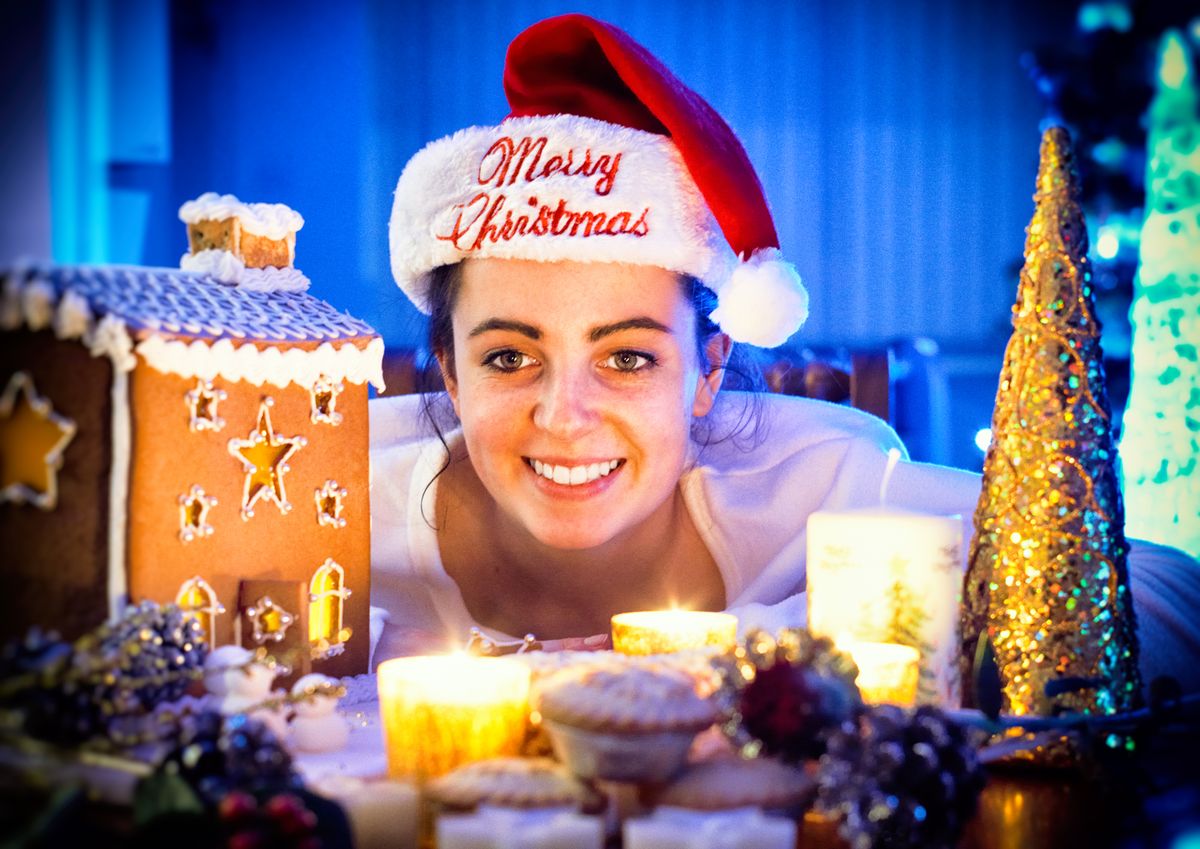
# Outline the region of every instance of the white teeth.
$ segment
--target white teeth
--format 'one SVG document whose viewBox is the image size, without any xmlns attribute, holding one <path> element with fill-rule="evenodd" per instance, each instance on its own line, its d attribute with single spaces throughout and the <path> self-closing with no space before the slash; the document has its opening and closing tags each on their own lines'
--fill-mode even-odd
<svg viewBox="0 0 1200 849">
<path fill-rule="evenodd" d="M 535 459 L 530 459 L 530 464 L 536 474 L 540 475 L 559 484 L 575 486 L 591 482 L 610 473 L 620 465 L 620 460 L 613 460 L 572 467 L 551 464 Z"/>
</svg>

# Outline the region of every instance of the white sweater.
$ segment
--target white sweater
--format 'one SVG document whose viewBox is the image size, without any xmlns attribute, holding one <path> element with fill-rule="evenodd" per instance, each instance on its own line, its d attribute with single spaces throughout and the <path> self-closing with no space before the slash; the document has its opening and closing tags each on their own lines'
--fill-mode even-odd
<svg viewBox="0 0 1200 849">
<path fill-rule="evenodd" d="M 692 463 L 680 482 L 683 499 L 724 580 L 729 609 L 738 614 L 741 628 L 804 625 L 806 525 L 810 513 L 877 504 L 889 448 L 903 452 L 888 488 L 887 501 L 892 506 L 963 517 L 965 542 L 970 539 L 981 477 L 965 471 L 909 461 L 895 432 L 881 420 L 857 410 L 820 401 L 777 395 L 751 396 L 722 392 L 712 418 L 712 441 L 693 450 Z M 441 639 L 446 648 L 461 646 L 474 623 L 457 586 L 443 568 L 431 519 L 445 450 L 422 413 L 420 396 L 401 396 L 371 401 L 372 606 L 386 611 L 387 623 L 374 656 L 376 661 L 428 647 L 431 639 Z M 1133 542 L 1130 569 L 1142 648 L 1142 664 L 1147 680 L 1166 671 L 1180 679 L 1188 690 L 1200 690 L 1200 630 L 1193 614 L 1200 606 L 1200 564 L 1173 549 Z M 749 405 L 758 404 L 757 426 L 725 439 Z M 461 431 L 445 419 L 443 430 L 451 444 L 461 440 Z M 484 629 L 497 640 L 513 638 Z"/>
</svg>

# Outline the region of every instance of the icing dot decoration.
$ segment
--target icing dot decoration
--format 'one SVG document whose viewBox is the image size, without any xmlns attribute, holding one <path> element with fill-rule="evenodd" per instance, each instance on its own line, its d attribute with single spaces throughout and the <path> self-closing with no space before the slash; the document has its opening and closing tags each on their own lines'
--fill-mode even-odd
<svg viewBox="0 0 1200 849">
<path fill-rule="evenodd" d="M 300 436 L 285 438 L 275 432 L 270 417 L 270 410 L 274 401 L 269 397 L 262 400 L 256 426 L 246 439 L 231 439 L 228 445 L 231 455 L 241 460 L 246 476 L 244 483 L 241 514 L 244 521 L 254 516 L 253 507 L 262 497 L 273 503 L 286 515 L 293 507 L 287 500 L 283 477 L 290 470 L 286 460 L 307 444 L 307 440 Z"/>
<path fill-rule="evenodd" d="M 47 511 L 55 508 L 58 496 L 57 473 L 61 468 L 65 449 L 77 431 L 73 421 L 55 412 L 50 401 L 38 395 L 31 376 L 28 372 L 20 371 L 11 376 L 0 398 L 0 502 L 28 503 Z"/>
</svg>

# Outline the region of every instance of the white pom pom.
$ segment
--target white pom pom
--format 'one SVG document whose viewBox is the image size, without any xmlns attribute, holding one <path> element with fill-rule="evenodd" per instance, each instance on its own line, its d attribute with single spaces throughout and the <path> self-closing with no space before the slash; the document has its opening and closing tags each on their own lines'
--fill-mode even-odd
<svg viewBox="0 0 1200 849">
<path fill-rule="evenodd" d="M 718 292 L 718 305 L 711 317 L 733 340 L 764 348 L 778 347 L 801 327 L 808 316 L 808 295 L 794 266 L 781 258 L 778 248 L 756 250 L 748 260 L 738 265 Z"/>
</svg>

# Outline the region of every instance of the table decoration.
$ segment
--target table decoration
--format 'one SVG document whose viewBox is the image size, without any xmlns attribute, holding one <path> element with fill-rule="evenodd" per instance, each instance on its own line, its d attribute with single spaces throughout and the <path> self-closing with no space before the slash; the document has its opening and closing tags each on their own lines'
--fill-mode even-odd
<svg viewBox="0 0 1200 849">
<path fill-rule="evenodd" d="M 857 718 L 830 733 L 818 775 L 818 808 L 839 818 L 838 833 L 855 849 L 883 846 L 937 849 L 955 847 L 965 824 L 973 812 L 986 779 L 970 733 L 934 706 L 921 706 L 910 712 L 890 704 L 867 707 Z"/>
<path fill-rule="evenodd" d="M 737 638 L 737 618 L 733 614 L 722 612 L 678 610 L 627 612 L 614 615 L 611 621 L 613 648 L 619 653 L 630 655 L 655 655 L 711 647 L 723 651 L 733 648 Z"/>
<path fill-rule="evenodd" d="M 815 637 L 805 629 L 785 629 L 773 635 L 755 629 L 729 655 L 717 662 L 722 682 L 716 696 L 726 715 L 722 728 L 744 756 L 771 755 L 793 763 L 818 757 L 824 752 L 826 738 L 833 729 L 856 714 L 863 702 L 854 681 L 858 671 L 849 655 L 837 649 L 828 637 Z"/>
<path fill-rule="evenodd" d="M 1144 215 L 1138 240 L 1138 259 L 1129 314 L 1132 335 L 1130 355 L 1130 391 L 1123 415 L 1119 445 L 1127 536 L 1172 546 L 1200 559 L 1200 473 L 1196 461 L 1196 393 L 1200 392 L 1200 360 L 1196 348 L 1200 335 L 1200 288 L 1194 284 L 1200 253 L 1200 232 L 1195 219 L 1200 206 L 1200 187 L 1197 143 L 1200 133 L 1194 34 L 1191 39 L 1177 28 L 1164 32 L 1159 43 L 1153 97 L 1144 116 L 1146 168 Z"/>
<path fill-rule="evenodd" d="M 395 658 L 378 666 L 378 689 L 391 777 L 416 780 L 419 784 L 465 763 L 502 755 L 517 755 L 526 734 L 530 669 L 509 658 L 460 655 Z"/>
<path fill-rule="evenodd" d="M 849 640 L 838 640 L 838 647 L 850 655 L 859 671 L 856 682 L 864 702 L 871 704 L 888 703 L 904 706 L 913 706 L 917 701 L 920 653 L 909 645 Z"/>
<path fill-rule="evenodd" d="M 818 511 L 810 516 L 807 526 L 807 570 L 808 626 L 813 633 L 835 638 L 906 644 L 920 651 L 918 701 L 954 705 L 960 702 L 958 626 L 961 591 L 962 522 L 959 516 L 937 516 L 881 506 L 839 511 Z"/>
<path fill-rule="evenodd" d="M 1005 714 L 1050 716 L 1060 712 L 1110 714 L 1138 707 L 1141 697 L 1136 628 L 1128 580 L 1122 506 L 1087 251 L 1087 236 L 1069 136 L 1062 127 L 1052 127 L 1043 134 L 1035 200 L 1013 314 L 1013 332 L 1006 351 L 993 419 L 993 439 L 984 463 L 984 483 L 975 516 L 976 533 L 971 544 L 962 618 L 963 664 L 969 664 L 981 646 L 993 650 L 1001 687 L 999 710 Z M 1071 754 L 1048 745 L 1028 752 L 1028 757 L 1054 760 Z M 1110 746 L 1131 746 L 1130 739 L 1111 734 Z"/>
</svg>

